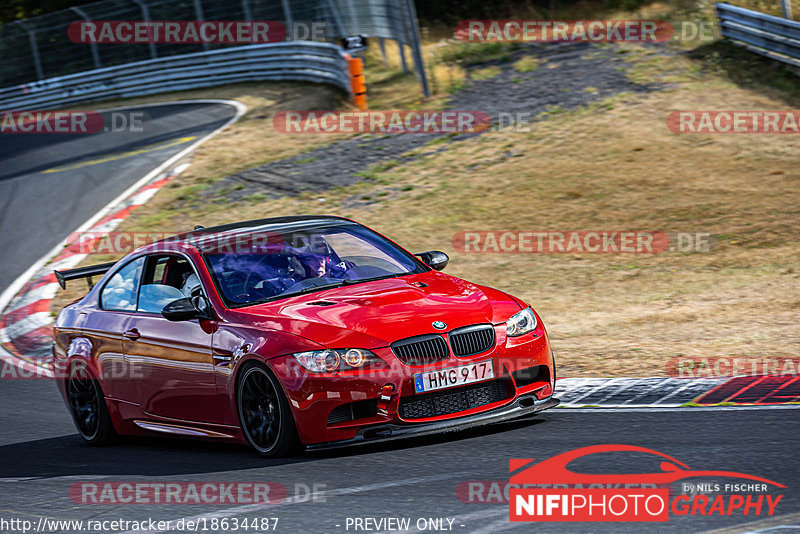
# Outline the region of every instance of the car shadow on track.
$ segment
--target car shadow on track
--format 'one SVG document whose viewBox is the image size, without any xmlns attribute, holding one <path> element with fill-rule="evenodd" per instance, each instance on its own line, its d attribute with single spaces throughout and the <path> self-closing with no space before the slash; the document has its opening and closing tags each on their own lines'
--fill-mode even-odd
<svg viewBox="0 0 800 534">
<path fill-rule="evenodd" d="M 435 445 L 466 440 L 520 429 L 546 422 L 546 417 L 539 415 L 505 422 L 491 424 L 473 428 L 391 441 L 371 443 L 345 448 L 306 452 L 303 458 L 317 458 L 346 457 L 388 451 L 394 451 Z"/>
<path fill-rule="evenodd" d="M 7 478 L 47 478 L 84 475 L 129 476 L 159 476 L 184 475 L 243 470 L 318 461 L 326 458 L 351 456 L 421 447 L 464 440 L 523 428 L 545 422 L 540 418 L 500 423 L 464 430 L 381 443 L 374 443 L 345 448 L 310 452 L 289 458 L 270 459 L 260 457 L 246 445 L 200 441 L 162 437 L 124 437 L 119 444 L 103 447 L 93 447 L 83 444 L 77 434 L 0 446 L 0 473 Z"/>
<path fill-rule="evenodd" d="M 78 434 L 13 444 L 0 447 L 0 471 L 3 477 L 38 477 L 45 478 L 92 474 L 92 475 L 161 476 L 197 474 L 212 472 L 232 471 L 281 465 L 308 461 L 302 456 L 274 460 L 260 457 L 247 446 L 228 443 L 220 443 L 161 437 L 123 437 L 119 443 L 103 447 L 92 447 L 83 443 Z"/>
</svg>

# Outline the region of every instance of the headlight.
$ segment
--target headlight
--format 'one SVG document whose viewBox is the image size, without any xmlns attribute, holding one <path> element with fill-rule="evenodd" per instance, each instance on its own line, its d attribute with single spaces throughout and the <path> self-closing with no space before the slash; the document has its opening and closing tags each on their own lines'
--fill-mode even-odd
<svg viewBox="0 0 800 534">
<path fill-rule="evenodd" d="M 507 336 L 514 337 L 528 333 L 534 330 L 537 325 L 537 319 L 532 309 L 528 307 L 513 315 L 507 322 Z"/>
<path fill-rule="evenodd" d="M 336 349 L 304 352 L 296 353 L 292 355 L 306 370 L 317 373 L 343 371 L 357 369 L 369 368 L 381 365 L 384 362 L 378 356 L 368 350 L 351 348 L 352 349 Z"/>
</svg>

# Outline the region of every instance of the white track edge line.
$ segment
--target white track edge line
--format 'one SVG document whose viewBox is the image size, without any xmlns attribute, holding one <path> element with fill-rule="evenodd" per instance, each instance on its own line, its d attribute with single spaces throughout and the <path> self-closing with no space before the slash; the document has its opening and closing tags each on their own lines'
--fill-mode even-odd
<svg viewBox="0 0 800 534">
<path fill-rule="evenodd" d="M 296 497 L 289 497 L 279 503 L 266 503 L 250 504 L 211 511 L 192 516 L 171 519 L 169 525 L 174 526 L 180 521 L 196 521 L 204 519 L 232 517 L 239 515 L 252 513 L 271 508 L 295 504 L 312 503 L 320 497 L 349 495 L 369 491 L 436 481 L 447 480 L 468 474 L 467 471 L 402 479 L 396 480 L 343 488 L 326 489 L 319 492 L 314 492 L 300 500 Z M 122 534 L 148 534 L 164 532 L 180 531 L 175 527 L 167 529 L 131 530 Z"/>
</svg>

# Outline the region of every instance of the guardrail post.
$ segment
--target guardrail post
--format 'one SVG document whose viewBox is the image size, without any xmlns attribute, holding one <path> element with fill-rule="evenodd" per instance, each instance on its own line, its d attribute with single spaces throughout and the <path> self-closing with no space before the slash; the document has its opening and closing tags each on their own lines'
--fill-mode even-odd
<svg viewBox="0 0 800 534">
<path fill-rule="evenodd" d="M 386 52 L 385 39 L 381 37 L 380 39 L 379 37 L 379 46 L 381 53 L 384 66 L 387 67 L 389 66 L 388 61 L 387 53 Z"/>
<path fill-rule="evenodd" d="M 781 3 L 782 5 L 783 17 L 789 19 L 793 19 L 792 7 L 790 1 L 791 0 L 782 0 Z"/>
<path fill-rule="evenodd" d="M 89 45 L 92 56 L 95 69 L 99 69 L 102 67 L 98 50 L 96 43 L 90 41 Z M 85 12 L 81 9 L 77 7 L 73 7 L 69 8 L 74 12 L 86 22 L 91 22 L 91 20 Z"/>
<path fill-rule="evenodd" d="M 244 17 L 246 21 L 252 21 L 252 13 L 249 5 L 248 0 L 241 0 L 242 9 Z"/>
<path fill-rule="evenodd" d="M 401 61 L 402 69 L 406 75 L 409 71 L 409 70 L 406 58 L 405 53 L 404 43 L 398 39 L 397 43 L 398 45 L 398 49 Z"/>
<path fill-rule="evenodd" d="M 14 21 L 21 26 L 28 34 L 36 73 L 38 81 L 44 79 L 43 70 L 37 42 L 34 29 L 32 30 L 21 20 Z"/>
<path fill-rule="evenodd" d="M 291 9 L 289 2 L 289 0 L 281 0 L 283 8 L 285 20 L 287 33 L 286 32 L 287 39 L 291 41 L 295 40 L 293 20 Z"/>
<path fill-rule="evenodd" d="M 426 97 L 430 96 L 430 92 L 424 66 L 421 43 L 421 39 L 416 10 L 414 4 L 414 0 L 406 0 L 407 11 L 411 34 L 411 41 L 412 53 L 414 57 L 415 69 L 419 76 L 424 96 Z"/>
<path fill-rule="evenodd" d="M 396 17 L 389 15 L 393 28 L 393 32 L 398 46 L 398 50 L 401 62 L 403 73 L 407 74 L 409 71 L 405 55 L 404 45 L 406 41 L 407 32 L 404 24 L 399 23 Z M 401 23 L 403 18 L 401 13 Z M 399 5 L 396 8 L 401 9 Z"/>
<path fill-rule="evenodd" d="M 143 21 L 150 23 L 151 19 L 149 15 L 149 10 L 147 4 L 142 0 L 132 0 L 132 2 L 139 6 L 142 13 Z M 156 47 L 154 42 L 150 41 L 148 44 L 149 52 L 151 59 L 155 59 L 158 57 Z"/>
<path fill-rule="evenodd" d="M 196 18 L 197 22 L 204 22 L 204 16 L 202 7 L 201 0 L 194 0 L 194 6 Z M 201 44 L 204 50 L 209 50 L 209 44 L 205 41 Z"/>
</svg>

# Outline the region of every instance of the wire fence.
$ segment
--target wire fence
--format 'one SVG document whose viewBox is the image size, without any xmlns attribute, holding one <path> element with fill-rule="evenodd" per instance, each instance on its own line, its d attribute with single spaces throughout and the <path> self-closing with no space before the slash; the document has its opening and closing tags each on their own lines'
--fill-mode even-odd
<svg viewBox="0 0 800 534">
<path fill-rule="evenodd" d="M 418 28 L 413 0 L 104 0 L 0 26 L 0 88 L 32 84 L 56 77 L 136 62 L 242 45 L 205 42 L 200 44 L 174 43 L 84 43 L 71 40 L 68 31 L 71 24 L 78 22 L 111 21 L 273 21 L 282 23 L 286 30 L 285 41 L 304 40 L 334 42 L 349 36 L 358 35 L 379 38 L 383 48 L 383 39 L 395 40 L 400 47 L 404 65 L 407 69 L 404 46 L 409 45 L 415 58 L 414 65 L 426 91 L 427 85 L 421 58 Z"/>
</svg>

